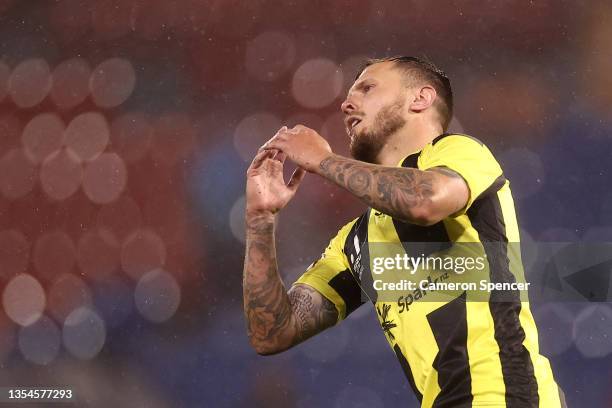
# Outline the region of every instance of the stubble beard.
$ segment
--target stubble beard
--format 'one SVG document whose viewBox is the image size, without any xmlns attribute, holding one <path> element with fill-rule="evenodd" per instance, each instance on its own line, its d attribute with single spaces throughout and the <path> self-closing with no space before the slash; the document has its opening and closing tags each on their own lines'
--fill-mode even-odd
<svg viewBox="0 0 612 408">
<path fill-rule="evenodd" d="M 350 154 L 354 159 L 370 163 L 375 163 L 380 152 L 391 136 L 403 127 L 407 122 L 401 114 L 404 103 L 403 98 L 399 98 L 396 101 L 384 107 L 376 114 L 370 131 L 364 130 L 353 135 L 350 142 Z"/>
</svg>

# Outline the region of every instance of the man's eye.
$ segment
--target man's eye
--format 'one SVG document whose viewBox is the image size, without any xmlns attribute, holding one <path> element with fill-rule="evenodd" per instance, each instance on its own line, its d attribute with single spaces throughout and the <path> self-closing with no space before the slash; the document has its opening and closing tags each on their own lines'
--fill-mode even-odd
<svg viewBox="0 0 612 408">
<path fill-rule="evenodd" d="M 364 89 L 364 93 L 365 91 L 366 93 L 372 89 L 373 87 L 373 85 L 365 85 L 363 89 Z"/>
</svg>

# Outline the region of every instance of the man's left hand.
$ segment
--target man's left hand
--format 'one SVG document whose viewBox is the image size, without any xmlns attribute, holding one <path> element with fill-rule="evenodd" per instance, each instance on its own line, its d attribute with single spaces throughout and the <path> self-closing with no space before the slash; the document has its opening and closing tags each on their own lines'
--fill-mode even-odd
<svg viewBox="0 0 612 408">
<path fill-rule="evenodd" d="M 329 156 L 333 153 L 327 141 L 314 130 L 302 125 L 298 125 L 290 129 L 281 130 L 262 147 L 265 149 L 277 149 L 285 153 L 288 158 L 302 168 L 310 172 L 317 173 L 322 160 Z"/>
</svg>

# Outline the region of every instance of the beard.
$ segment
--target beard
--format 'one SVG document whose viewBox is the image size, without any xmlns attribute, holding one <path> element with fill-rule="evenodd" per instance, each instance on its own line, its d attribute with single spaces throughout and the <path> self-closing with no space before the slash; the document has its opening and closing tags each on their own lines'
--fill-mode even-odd
<svg viewBox="0 0 612 408">
<path fill-rule="evenodd" d="M 380 152 L 391 136 L 405 125 L 406 121 L 400 113 L 404 105 L 404 99 L 399 97 L 396 101 L 380 109 L 374 119 L 370 130 L 364 130 L 355 133 L 350 142 L 350 154 L 354 159 L 370 163 L 375 163 Z"/>
</svg>

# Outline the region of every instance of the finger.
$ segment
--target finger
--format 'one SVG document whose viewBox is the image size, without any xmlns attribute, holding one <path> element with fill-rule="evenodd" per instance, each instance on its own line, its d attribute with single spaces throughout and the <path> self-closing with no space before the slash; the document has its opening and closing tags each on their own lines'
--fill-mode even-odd
<svg viewBox="0 0 612 408">
<path fill-rule="evenodd" d="M 287 156 L 285 153 L 279 150 L 276 151 L 278 152 L 273 158 L 273 159 L 278 161 L 282 163 L 284 163 Z"/>
<path fill-rule="evenodd" d="M 267 145 L 273 141 L 278 139 L 286 130 L 287 132 L 287 126 L 283 126 L 276 132 L 274 136 L 269 139 L 265 144 L 260 147 L 260 150 L 265 149 Z"/>
<path fill-rule="evenodd" d="M 294 170 L 294 171 L 287 185 L 287 186 L 290 190 L 295 192 L 299 186 L 299 185 L 304 178 L 306 174 L 306 170 L 300 167 L 299 167 Z"/>
<path fill-rule="evenodd" d="M 288 133 L 296 134 L 300 132 L 300 131 L 305 127 L 299 124 L 288 130 Z"/>
<path fill-rule="evenodd" d="M 263 168 L 266 173 L 273 178 L 280 178 L 284 184 L 283 175 L 283 164 L 280 162 L 270 157 L 265 162 Z"/>
<path fill-rule="evenodd" d="M 274 149 L 282 151 L 284 146 L 283 142 L 277 139 L 271 139 L 270 141 L 266 142 L 267 143 L 262 146 L 262 149 L 267 150 L 272 150 Z"/>
<path fill-rule="evenodd" d="M 268 146 L 267 141 L 266 144 L 262 145 L 258 150 L 258 154 L 262 152 L 268 152 L 272 151 L 274 153 L 278 151 L 278 149 L 270 148 Z"/>
<path fill-rule="evenodd" d="M 249 167 L 250 169 L 254 169 L 260 167 L 265 160 L 267 158 L 271 156 L 271 151 L 269 150 L 260 150 L 255 156 L 250 166 Z"/>
</svg>

